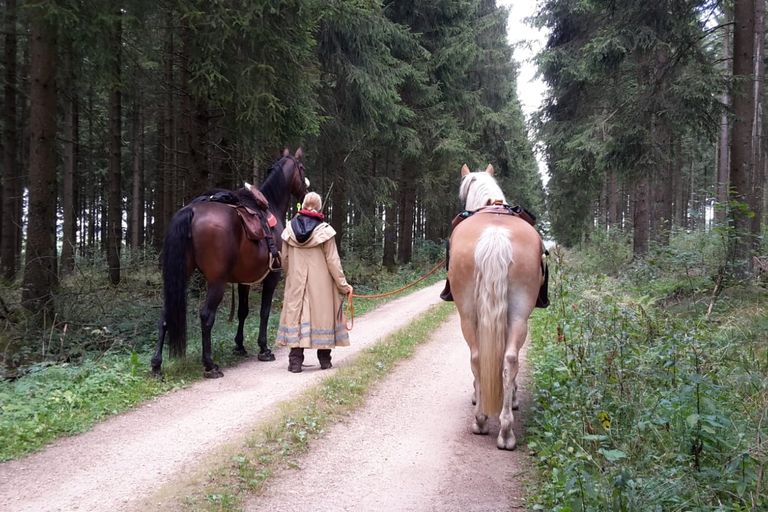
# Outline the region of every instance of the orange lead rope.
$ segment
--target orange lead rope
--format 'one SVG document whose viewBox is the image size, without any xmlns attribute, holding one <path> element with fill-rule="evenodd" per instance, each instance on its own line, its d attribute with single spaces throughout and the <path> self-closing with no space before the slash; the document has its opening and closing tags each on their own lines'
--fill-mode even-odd
<svg viewBox="0 0 768 512">
<path fill-rule="evenodd" d="M 401 292 L 417 284 L 436 272 L 439 269 L 447 262 L 444 259 L 438 263 L 427 273 L 416 280 L 396 290 L 390 292 L 367 295 L 362 295 L 354 294 L 350 291 L 347 295 L 348 299 L 346 327 L 348 331 L 352 330 L 354 323 L 354 312 L 353 297 L 371 299 L 384 298 Z"/>
</svg>

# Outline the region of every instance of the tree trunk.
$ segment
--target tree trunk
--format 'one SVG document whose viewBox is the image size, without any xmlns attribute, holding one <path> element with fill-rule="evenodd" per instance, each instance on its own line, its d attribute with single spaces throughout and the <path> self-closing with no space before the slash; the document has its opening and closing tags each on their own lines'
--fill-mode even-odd
<svg viewBox="0 0 768 512">
<path fill-rule="evenodd" d="M 51 313 L 53 309 L 52 292 L 57 283 L 56 264 L 56 200 L 57 195 L 55 142 L 56 130 L 56 54 L 55 29 L 49 22 L 44 2 L 38 0 L 27 3 L 30 19 L 30 131 L 28 232 L 22 294 L 22 303 L 29 311 Z"/>
<path fill-rule="evenodd" d="M 613 170 L 609 170 L 608 173 L 607 200 L 607 220 L 608 232 L 612 235 L 621 232 L 621 224 L 620 220 L 621 214 L 621 202 L 620 191 L 618 183 L 617 173 Z"/>
<path fill-rule="evenodd" d="M 63 201 L 63 235 L 60 271 L 64 274 L 70 274 L 74 268 L 76 218 L 75 209 L 75 178 L 76 172 L 75 149 L 77 142 L 77 132 L 75 119 L 77 96 L 77 92 L 74 88 L 74 76 L 71 41 L 67 45 L 65 65 L 65 75 L 72 87 L 69 92 L 69 96 L 65 101 L 64 128 L 65 132 L 63 148 L 64 172 L 62 197 Z"/>
<path fill-rule="evenodd" d="M 753 89 L 754 23 L 754 0 L 742 0 L 735 3 L 734 13 L 733 78 L 734 86 L 733 106 L 734 114 L 731 147 L 731 168 L 729 194 L 729 214 L 734 230 L 731 242 L 731 259 L 740 275 L 746 270 L 751 246 L 749 236 L 751 229 L 749 196 L 750 196 L 752 169 L 752 128 L 754 121 Z"/>
<path fill-rule="evenodd" d="M 759 251 L 761 242 L 765 172 L 764 146 L 762 141 L 763 135 L 763 109 L 765 69 L 764 56 L 765 34 L 765 1 L 755 1 L 754 74 L 755 74 L 754 89 L 752 144 L 752 175 L 750 201 L 750 206 L 754 214 L 751 219 L 751 231 L 753 248 L 754 252 Z"/>
<path fill-rule="evenodd" d="M 344 244 L 343 244 L 346 226 L 346 221 L 348 212 L 347 195 L 347 186 L 345 172 L 345 167 L 342 155 L 334 151 L 329 168 L 336 170 L 333 179 L 333 189 L 331 193 L 331 201 L 332 205 L 331 216 L 331 225 L 336 232 L 336 238 L 339 254 L 344 256 Z"/>
<path fill-rule="evenodd" d="M 401 171 L 399 187 L 399 222 L 398 259 L 400 264 L 408 264 L 412 259 L 412 254 L 415 211 L 415 183 L 413 183 L 411 166 L 404 162 Z"/>
<path fill-rule="evenodd" d="M 144 181 L 142 161 L 143 135 L 143 118 L 141 110 L 141 98 L 140 96 L 134 101 L 133 124 L 132 172 L 133 176 L 132 185 L 132 200 L 131 223 L 132 227 L 130 244 L 132 249 L 136 251 L 143 245 L 144 235 Z"/>
<path fill-rule="evenodd" d="M 9 281 L 14 279 L 17 270 L 18 244 L 17 237 L 21 220 L 22 177 L 17 158 L 18 145 L 16 88 L 17 84 L 16 70 L 17 66 L 16 0 L 6 0 L 5 31 L 5 63 L 3 153 L 2 202 L 0 209 L 2 214 L 0 242 L 0 260 L 2 264 L 2 276 Z"/>
<path fill-rule="evenodd" d="M 716 196 L 715 219 L 718 225 L 722 225 L 726 218 L 727 212 L 729 176 L 730 172 L 730 145 L 729 147 L 730 122 L 728 112 L 724 111 L 721 116 L 719 138 L 717 148 Z M 726 25 L 723 31 L 723 57 L 726 68 L 732 57 L 731 47 L 732 33 L 730 26 Z M 721 97 L 721 102 L 726 108 L 730 107 L 731 100 L 727 87 Z M 726 15 L 726 22 L 730 20 L 730 16 Z"/>
<path fill-rule="evenodd" d="M 650 216 L 649 199 L 648 186 L 649 188 L 649 178 L 646 173 L 636 179 L 634 194 L 633 223 L 633 257 L 641 257 L 648 253 Z"/>
<path fill-rule="evenodd" d="M 162 249 L 164 228 L 165 224 L 163 220 L 164 210 L 164 176 L 166 152 L 165 149 L 165 118 L 163 109 L 159 108 L 157 114 L 157 134 L 156 161 L 154 183 L 154 187 L 152 197 L 152 244 L 156 250 Z"/>
<path fill-rule="evenodd" d="M 114 52 L 112 64 L 112 78 L 113 82 L 109 97 L 109 149 L 110 153 L 109 162 L 108 209 L 107 258 L 110 282 L 116 286 L 120 281 L 120 248 L 122 241 L 122 205 L 121 182 L 121 59 L 122 33 L 122 21 L 118 18 L 113 34 L 114 38 L 112 48 Z"/>
<path fill-rule="evenodd" d="M 390 190 L 384 206 L 384 221 L 383 244 L 382 264 L 388 271 L 394 271 L 396 264 L 395 258 L 397 237 L 397 205 L 395 199 L 397 192 Z M 385 161 L 385 167 L 384 171 L 385 175 L 391 177 L 391 173 L 390 149 L 388 148 L 386 152 Z"/>
</svg>

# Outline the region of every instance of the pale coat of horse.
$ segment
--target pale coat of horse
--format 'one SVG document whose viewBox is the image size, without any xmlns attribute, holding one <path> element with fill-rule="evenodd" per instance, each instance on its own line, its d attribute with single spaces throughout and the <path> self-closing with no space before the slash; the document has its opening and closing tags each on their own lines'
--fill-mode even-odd
<svg viewBox="0 0 768 512">
<path fill-rule="evenodd" d="M 453 295 L 460 317 L 462 331 L 471 353 L 471 366 L 474 377 L 474 419 L 471 430 L 476 434 L 488 434 L 487 418 L 500 412 L 500 429 L 497 440 L 497 448 L 511 450 L 517 445 L 512 428 L 514 418 L 512 410 L 517 408 L 517 392 L 518 354 L 526 339 L 528 331 L 528 319 L 535 305 L 538 293 L 544 279 L 541 267 L 543 249 L 540 235 L 528 222 L 514 215 L 482 212 L 472 215 L 457 225 L 452 233 L 450 243 L 451 250 L 448 273 Z M 466 209 L 472 211 L 496 203 L 507 204 L 504 195 L 493 177 L 493 168 L 490 164 L 485 171 L 471 173 L 465 164 L 461 170 L 460 197 Z"/>
</svg>

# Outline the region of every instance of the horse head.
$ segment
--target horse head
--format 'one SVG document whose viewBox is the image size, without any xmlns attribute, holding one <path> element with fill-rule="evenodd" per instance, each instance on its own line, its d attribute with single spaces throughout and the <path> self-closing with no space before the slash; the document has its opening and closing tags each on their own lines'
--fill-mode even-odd
<svg viewBox="0 0 768 512">
<path fill-rule="evenodd" d="M 293 156 L 286 147 L 282 153 L 283 164 L 282 168 L 286 182 L 291 193 L 298 201 L 302 201 L 308 190 L 310 183 L 305 174 L 305 169 L 303 161 L 303 152 L 302 148 L 298 148 Z"/>
<path fill-rule="evenodd" d="M 506 205 L 506 199 L 503 192 L 494 178 L 495 172 L 493 166 L 489 163 L 484 171 L 471 172 L 468 166 L 464 164 L 461 169 L 461 175 L 462 179 L 459 191 L 460 200 L 464 203 L 466 210 L 475 210 L 481 207 L 501 202 Z"/>
</svg>

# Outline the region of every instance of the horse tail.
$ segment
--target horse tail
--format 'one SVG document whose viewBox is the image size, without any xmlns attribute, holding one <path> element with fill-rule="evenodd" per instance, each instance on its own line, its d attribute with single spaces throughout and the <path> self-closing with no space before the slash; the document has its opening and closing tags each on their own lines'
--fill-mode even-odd
<svg viewBox="0 0 768 512">
<path fill-rule="evenodd" d="M 191 245 L 191 223 L 194 214 L 192 208 L 184 208 L 175 214 L 169 225 L 165 236 L 163 250 L 164 311 L 164 317 L 169 337 L 169 353 L 171 357 L 182 357 L 186 354 L 187 336 L 186 322 L 187 304 L 186 290 L 188 278 L 187 265 L 188 252 Z"/>
<path fill-rule="evenodd" d="M 479 402 L 480 411 L 487 415 L 495 415 L 501 411 L 503 395 L 502 373 L 508 327 L 508 311 L 509 267 L 513 262 L 513 249 L 509 237 L 509 231 L 500 227 L 491 227 L 484 230 L 475 248 L 475 285 L 474 290 L 477 315 L 477 338 L 479 357 Z"/>
</svg>

